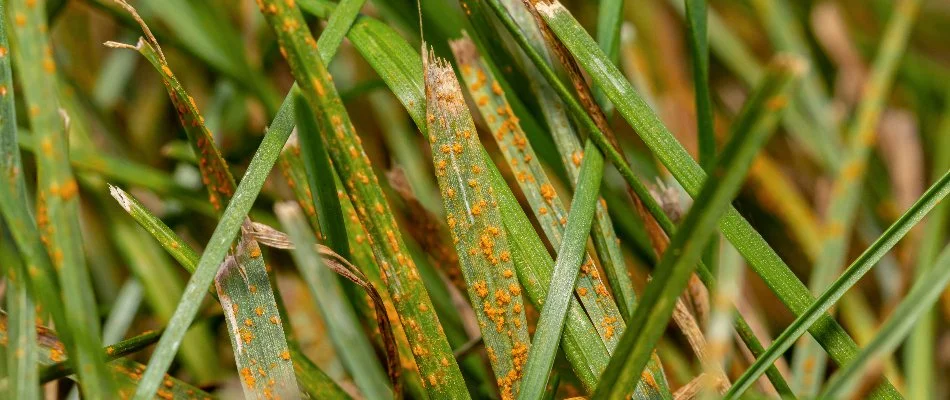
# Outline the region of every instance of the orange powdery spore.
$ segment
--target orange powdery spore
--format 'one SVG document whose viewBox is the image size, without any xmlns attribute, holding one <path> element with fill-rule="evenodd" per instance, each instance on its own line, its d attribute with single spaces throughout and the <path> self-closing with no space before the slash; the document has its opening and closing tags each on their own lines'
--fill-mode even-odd
<svg viewBox="0 0 950 400">
<path fill-rule="evenodd" d="M 516 397 L 521 375 L 513 372 L 515 367 L 510 356 L 515 343 L 529 343 L 525 314 L 515 311 L 515 305 L 522 303 L 520 285 L 515 279 L 507 237 L 501 226 L 501 218 L 497 201 L 490 185 L 483 184 L 483 176 L 488 167 L 482 155 L 482 150 L 469 112 L 461 96 L 461 88 L 450 66 L 444 60 L 436 59 L 430 52 L 425 59 L 426 74 L 427 114 L 434 117 L 429 119 L 429 130 L 434 165 L 443 173 L 438 173 L 437 178 L 449 219 L 448 224 L 456 243 L 462 275 L 468 285 L 468 294 L 473 303 L 477 320 L 490 355 L 491 365 L 503 392 Z M 470 86 L 484 89 L 488 88 L 486 75 L 482 74 L 480 80 L 477 76 Z"/>
</svg>

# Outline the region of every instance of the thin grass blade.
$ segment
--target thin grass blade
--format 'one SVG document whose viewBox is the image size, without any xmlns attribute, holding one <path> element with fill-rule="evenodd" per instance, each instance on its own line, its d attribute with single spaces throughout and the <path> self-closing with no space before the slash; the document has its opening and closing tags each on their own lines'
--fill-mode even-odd
<svg viewBox="0 0 950 400">
<path fill-rule="evenodd" d="M 38 360 L 36 331 L 34 325 L 36 318 L 36 307 L 27 288 L 24 278 L 16 276 L 17 271 L 23 271 L 22 261 L 15 253 L 12 242 L 5 232 L 0 232 L 0 260 L 5 270 L 4 274 L 6 278 L 5 309 L 8 314 L 7 326 L 8 338 L 3 344 L 6 349 L 6 355 L 5 359 L 6 369 L 5 379 L 7 384 L 6 390 L 11 399 L 40 399 L 39 373 L 37 367 Z"/>
<path fill-rule="evenodd" d="M 816 301 L 797 317 L 761 356 L 735 381 L 726 398 L 738 398 L 764 370 L 793 345 L 795 340 L 822 318 L 826 316 L 826 312 L 862 277 L 905 235 L 932 209 L 950 192 L 950 172 L 946 174 L 927 190 L 922 197 L 857 258 L 829 287 Z"/>
<path fill-rule="evenodd" d="M 950 281 L 950 247 L 945 247 L 934 263 L 933 267 L 927 270 L 914 285 L 901 302 L 893 311 L 890 318 L 883 324 L 874 339 L 864 347 L 857 357 L 834 374 L 825 385 L 819 396 L 823 398 L 840 398 L 845 397 L 847 392 L 851 392 L 865 370 L 869 368 L 876 362 L 880 362 L 883 356 L 895 350 L 923 314 L 930 310 Z"/>
</svg>

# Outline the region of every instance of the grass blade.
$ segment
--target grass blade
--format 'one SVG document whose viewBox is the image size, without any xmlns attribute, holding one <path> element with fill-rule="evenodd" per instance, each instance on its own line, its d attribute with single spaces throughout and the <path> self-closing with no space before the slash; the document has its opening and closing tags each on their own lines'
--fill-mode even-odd
<svg viewBox="0 0 950 400">
<path fill-rule="evenodd" d="M 3 361 L 7 365 L 4 377 L 7 383 L 7 396 L 12 399 L 40 399 L 39 375 L 37 367 L 38 356 L 36 332 L 33 325 L 36 320 L 36 309 L 33 301 L 28 291 L 24 277 L 17 277 L 16 272 L 24 270 L 22 262 L 15 253 L 11 242 L 4 232 L 0 232 L 3 236 L 0 240 L 0 260 L 3 264 L 5 269 L 6 284 L 5 303 L 8 314 L 8 339 L 3 343 L 6 348 L 7 357 Z"/>
<path fill-rule="evenodd" d="M 712 103 L 709 91 L 709 55 L 706 23 L 707 15 L 706 9 L 707 7 L 706 0 L 685 0 L 686 16 L 690 49 L 692 57 L 691 65 L 693 73 L 697 127 L 697 132 L 699 147 L 699 162 L 708 172 L 711 168 L 715 158 L 716 144 L 714 129 L 714 120 Z"/>
<path fill-rule="evenodd" d="M 317 47 L 321 58 L 325 64 L 329 63 L 342 41 L 344 37 L 358 16 L 359 12 L 366 0 L 344 0 L 337 4 L 327 22 L 327 26 L 319 37 L 317 43 Z"/>
<path fill-rule="evenodd" d="M 835 373 L 829 380 L 820 394 L 820 398 L 837 398 L 844 397 L 844 392 L 850 390 L 862 375 L 863 371 L 883 356 L 893 351 L 911 330 L 913 326 L 921 316 L 931 309 L 950 280 L 950 247 L 946 247 L 936 259 L 932 268 L 927 270 L 914 285 L 898 306 L 893 311 L 890 318 L 883 324 L 875 337 L 861 352 L 854 360 Z"/>
<path fill-rule="evenodd" d="M 421 374 L 428 383 L 427 389 L 430 397 L 468 397 L 462 377 L 445 337 L 439 330 L 439 323 L 432 309 L 431 300 L 417 278 L 418 273 L 412 260 L 406 257 L 408 253 L 374 173 L 323 63 L 313 49 L 316 44 L 295 4 L 268 0 L 259 3 L 262 12 L 275 32 L 293 72 L 308 103 L 325 129 L 323 133 L 332 160 L 346 186 L 350 198 L 374 245 L 374 252 L 413 348 L 419 350 L 415 358 Z"/>
<path fill-rule="evenodd" d="M 741 185 L 754 157 L 773 131 L 787 100 L 786 95 L 792 83 L 803 71 L 804 67 L 799 60 L 790 57 L 777 60 L 764 80 L 761 88 L 751 97 L 733 128 L 732 137 L 716 163 L 714 175 L 716 179 L 707 181 L 663 256 L 631 320 L 631 325 L 643 328 L 626 332 L 599 385 L 595 398 L 620 398 L 624 396 L 624 389 L 637 382 L 658 339 L 672 314 L 675 300 L 685 287 L 695 265 L 699 261 L 708 241 L 715 229 L 716 223 L 725 212 Z"/>
<path fill-rule="evenodd" d="M 56 65 L 52 58 L 46 24 L 45 1 L 18 0 L 7 3 L 11 6 L 3 22 L 14 21 L 17 51 L 13 53 L 20 72 L 25 101 L 30 110 L 28 114 L 40 148 L 37 159 L 38 179 L 37 223 L 41 237 L 62 285 L 62 298 L 68 299 L 73 306 L 68 314 L 52 309 L 60 326 L 70 331 L 67 341 L 71 356 L 79 366 L 83 393 L 90 398 L 114 397 L 114 386 L 97 349 L 101 347 L 96 303 L 80 239 L 78 187 L 68 162 L 67 135 L 65 123 L 59 113 L 58 96 L 55 77 Z M 4 120 L 5 131 L 16 129 L 12 119 Z M 46 306 L 57 308 L 58 302 Z"/>
<path fill-rule="evenodd" d="M 822 249 L 812 268 L 812 275 L 809 280 L 809 287 L 813 293 L 819 293 L 828 286 L 846 262 L 850 233 L 853 228 L 863 191 L 863 179 L 869 157 L 877 136 L 877 127 L 886 96 L 889 91 L 899 59 L 906 45 L 920 0 L 901 0 L 895 4 L 894 13 L 886 29 L 869 79 L 864 88 L 864 97 L 858 107 L 856 118 L 848 133 L 849 142 L 842 165 L 836 176 L 831 189 L 831 197 L 824 226 L 824 239 Z M 796 347 L 793 370 L 797 385 L 805 395 L 816 395 L 827 363 L 825 355 L 813 340 L 806 338 Z"/>
<path fill-rule="evenodd" d="M 225 259 L 214 280 L 226 321 L 245 396 L 250 399 L 268 399 L 274 397 L 294 397 L 299 395 L 290 353 L 276 305 L 270 282 L 266 273 L 260 274 L 251 271 L 265 271 L 266 267 L 257 242 L 244 234 L 234 254 Z"/>
<path fill-rule="evenodd" d="M 443 202 L 462 270 L 492 365 L 503 398 L 514 398 L 520 391 L 522 374 L 530 343 L 521 294 L 522 288 L 515 275 L 506 233 L 503 229 L 497 201 L 490 186 L 478 184 L 488 167 L 481 155 L 476 131 L 454 72 L 446 60 L 436 58 L 431 51 L 423 61 L 426 86 L 428 125 L 437 177 L 443 196 Z"/>
<path fill-rule="evenodd" d="M 855 260 L 828 288 L 816 301 L 797 317 L 789 326 L 740 378 L 736 380 L 726 397 L 735 399 L 743 393 L 760 374 L 789 348 L 794 342 L 799 337 L 815 323 L 826 316 L 825 312 L 829 309 L 865 274 L 905 235 L 938 203 L 950 192 L 950 172 L 946 174 L 930 187 L 924 195 Z"/>
</svg>

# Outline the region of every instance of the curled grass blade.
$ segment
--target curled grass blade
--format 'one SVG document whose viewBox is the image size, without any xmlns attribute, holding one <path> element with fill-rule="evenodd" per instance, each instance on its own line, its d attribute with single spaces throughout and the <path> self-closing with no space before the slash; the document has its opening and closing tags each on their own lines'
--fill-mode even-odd
<svg viewBox="0 0 950 400">
<path fill-rule="evenodd" d="M 323 132 L 329 153 L 358 215 L 372 240 L 374 253 L 414 351 L 418 349 L 415 359 L 421 374 L 428 384 L 426 388 L 430 396 L 436 398 L 468 398 L 463 379 L 444 334 L 438 330 L 440 326 L 427 293 L 418 278 L 418 272 L 406 249 L 381 188 L 327 71 L 316 50 L 316 42 L 311 35 L 296 4 L 270 0 L 266 0 L 259 3 L 262 12 L 275 33 L 304 96 L 320 123 L 328 128 Z"/>
<path fill-rule="evenodd" d="M 817 322 L 826 317 L 825 313 L 905 235 L 938 203 L 950 192 L 950 172 L 946 174 L 927 190 L 922 197 L 857 258 L 816 300 L 812 305 L 799 315 L 796 319 L 749 368 L 734 384 L 726 398 L 736 398 L 742 394 L 760 374 L 789 348 L 793 345 L 796 339 Z"/>
<path fill-rule="evenodd" d="M 823 246 L 812 268 L 812 274 L 809 280 L 809 287 L 813 293 L 819 293 L 830 284 L 846 262 L 850 235 L 857 217 L 857 209 L 862 197 L 864 176 L 877 135 L 877 125 L 901 55 L 905 47 L 920 4 L 920 0 L 901 0 L 895 4 L 895 9 L 886 29 L 868 81 L 863 88 L 864 97 L 858 107 L 856 117 L 848 132 L 848 143 L 842 165 L 835 177 L 824 224 Z M 827 364 L 825 355 L 814 341 L 806 338 L 795 349 L 793 370 L 797 385 L 805 395 L 816 395 Z"/>
<path fill-rule="evenodd" d="M 454 72 L 446 60 L 438 58 L 430 51 L 422 61 L 425 75 L 428 127 L 437 179 L 443 196 L 443 203 L 469 296 L 473 306 L 492 365 L 502 398 L 515 398 L 521 389 L 521 379 L 530 344 L 521 286 L 515 273 L 507 234 L 504 230 L 496 199 L 491 187 L 482 183 L 488 168 L 481 156 L 477 133 Z"/>
<path fill-rule="evenodd" d="M 705 175 L 700 166 L 694 161 L 616 68 L 606 61 L 604 54 L 594 45 L 592 40 L 560 3 L 544 1 L 538 3 L 540 14 L 588 72 L 593 81 L 605 91 L 617 109 L 632 126 L 657 158 L 664 164 L 689 194 L 697 195 Z M 776 253 L 739 213 L 734 207 L 729 207 L 720 222 L 720 229 L 726 238 L 736 247 L 766 284 L 793 313 L 798 314 L 805 310 L 813 300 L 808 291 Z M 813 333 L 834 360 L 839 363 L 847 362 L 857 351 L 857 347 L 844 330 L 828 316 L 820 321 L 818 326 L 813 328 Z M 593 136 L 617 168 L 633 187 L 635 178 L 619 157 L 611 152 L 599 138 L 596 131 Z M 650 199 L 645 199 L 648 209 L 656 218 L 661 219 L 662 211 L 650 206 Z M 890 396 L 897 392 L 888 381 L 880 387 Z"/>
<path fill-rule="evenodd" d="M 59 113 L 56 66 L 52 56 L 46 24 L 45 1 L 18 0 L 4 3 L 11 6 L 3 17 L 4 29 L 9 21 L 15 21 L 13 33 L 17 43 L 17 52 L 4 51 L 3 60 L 12 53 L 19 68 L 25 101 L 40 150 L 37 155 L 38 185 L 36 221 L 40 240 L 17 240 L 21 248 L 25 249 L 32 244 L 44 243 L 61 285 L 62 299 L 69 299 L 72 306 L 69 313 L 65 313 L 53 296 L 60 296 L 53 283 L 50 264 L 37 258 L 39 249 L 23 250 L 27 255 L 27 264 L 41 267 L 46 282 L 33 288 L 48 292 L 44 301 L 53 313 L 57 324 L 70 332 L 65 338 L 71 355 L 79 367 L 83 393 L 90 398 L 113 397 L 115 388 L 97 348 L 101 347 L 96 303 L 80 239 L 78 186 L 68 162 L 66 125 Z M 4 120 L 4 135 L 6 144 L 16 143 L 14 120 L 10 113 Z M 20 220 L 12 223 L 31 225 L 28 208 L 12 212 L 19 213 Z M 8 90 L 10 102 L 6 111 L 12 110 L 12 90 Z M 17 152 L 15 147 L 5 145 L 5 152 Z M 7 69 L 5 83 L 12 84 Z M 28 226 L 14 228 L 14 235 L 19 230 Z"/>
<path fill-rule="evenodd" d="M 950 247 L 945 247 L 944 251 L 935 260 L 933 267 L 924 272 L 898 306 L 892 311 L 891 316 L 880 328 L 876 336 L 862 350 L 854 360 L 835 373 L 827 382 L 819 397 L 824 398 L 841 398 L 849 391 L 862 376 L 862 372 L 868 368 L 875 362 L 880 361 L 881 357 L 895 350 L 921 316 L 931 309 L 950 280 Z"/>
<path fill-rule="evenodd" d="M 714 179 L 707 180 L 678 231 L 673 236 L 669 247 L 663 255 L 631 320 L 631 326 L 642 327 L 637 330 L 630 330 L 624 334 L 617 352 L 600 381 L 595 398 L 620 398 L 624 396 L 624 388 L 636 383 L 648 360 L 672 313 L 675 300 L 686 286 L 688 278 L 699 261 L 710 237 L 715 231 L 716 223 L 726 211 L 742 183 L 755 155 L 771 135 L 787 101 L 787 93 L 804 68 L 800 60 L 789 57 L 777 60 L 770 69 L 762 85 L 749 100 L 733 128 L 732 137 L 715 164 Z"/>
</svg>

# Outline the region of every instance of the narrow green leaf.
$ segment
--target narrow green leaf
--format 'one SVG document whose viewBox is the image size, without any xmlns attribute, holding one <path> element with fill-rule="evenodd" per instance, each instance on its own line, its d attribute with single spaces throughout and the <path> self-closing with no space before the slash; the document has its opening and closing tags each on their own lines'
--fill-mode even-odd
<svg viewBox="0 0 950 400">
<path fill-rule="evenodd" d="M 148 331 L 128 339 L 117 342 L 104 348 L 105 359 L 110 362 L 128 355 L 136 353 L 157 342 L 161 336 L 162 330 Z M 66 361 L 59 361 L 57 363 L 45 366 L 40 373 L 40 379 L 43 384 L 57 379 L 67 377 L 75 372 Z"/>
<path fill-rule="evenodd" d="M 864 375 L 864 371 L 874 362 L 896 349 L 922 315 L 927 312 L 938 299 L 941 293 L 950 281 L 950 245 L 936 258 L 933 267 L 927 270 L 914 285 L 898 306 L 893 311 L 890 318 L 882 325 L 874 339 L 866 345 L 854 360 L 847 364 L 830 378 L 818 397 L 822 398 L 843 398 L 847 392 L 851 391 L 858 380 Z"/>
<path fill-rule="evenodd" d="M 764 370 L 793 345 L 796 340 L 817 322 L 826 317 L 826 312 L 862 277 L 905 235 L 932 209 L 950 192 L 950 172 L 946 174 L 927 190 L 922 197 L 857 258 L 828 288 L 816 301 L 800 314 L 796 319 L 749 368 L 734 384 L 726 398 L 738 398 Z"/>
<path fill-rule="evenodd" d="M 37 156 L 38 184 L 37 205 L 37 226 L 41 241 L 17 240 L 21 248 L 35 244 L 44 243 L 62 287 L 62 299 L 68 299 L 71 305 L 69 313 L 65 313 L 51 295 L 43 296 L 45 305 L 50 307 L 58 326 L 70 332 L 65 338 L 71 355 L 79 367 L 83 394 L 91 398 L 113 398 L 115 388 L 98 350 L 101 346 L 96 303 L 80 239 L 78 187 L 68 162 L 67 137 L 65 122 L 60 114 L 55 74 L 57 65 L 53 59 L 46 24 L 45 0 L 16 0 L 8 3 L 12 8 L 5 11 L 4 24 L 12 21 L 18 50 L 13 53 L 20 73 L 25 102 L 40 150 Z M 3 121 L 5 138 L 15 143 L 15 121 L 10 113 Z M 49 271 L 45 262 L 37 260 L 38 254 L 27 255 L 27 263 Z M 4 79 L 4 88 L 8 89 L 10 101 L 7 110 L 12 110 L 12 81 Z M 41 290 L 50 291 L 56 287 L 47 282 Z M 10 53 L 4 44 L 3 60 Z M 24 209 L 18 214 L 24 218 L 29 213 Z M 5 147 L 5 151 L 16 152 L 15 147 Z M 15 234 L 26 226 L 13 228 Z"/>
<path fill-rule="evenodd" d="M 578 61 L 587 71 L 593 82 L 604 90 L 620 112 L 654 154 L 669 170 L 689 194 L 696 196 L 705 178 L 705 173 L 661 122 L 657 116 L 598 48 L 583 29 L 559 2 L 540 1 L 537 5 L 541 15 Z M 735 208 L 729 207 L 720 222 L 720 229 L 724 235 L 746 258 L 750 265 L 784 304 L 795 314 L 803 312 L 813 300 L 808 291 L 776 253 L 739 213 Z M 828 316 L 812 329 L 818 339 L 836 362 L 844 363 L 856 354 L 858 348 L 844 330 Z M 629 184 L 636 185 L 635 178 L 620 156 L 611 152 L 608 144 L 596 130 L 593 137 L 614 165 L 618 167 Z M 661 220 L 662 211 L 650 206 L 650 201 L 646 198 L 645 203 L 653 216 Z M 881 388 L 890 396 L 897 392 L 889 382 L 884 382 Z"/>
<path fill-rule="evenodd" d="M 671 316 L 676 299 L 684 289 L 711 236 L 715 231 L 716 223 L 729 207 L 731 201 L 740 188 L 755 156 L 773 132 L 787 101 L 787 93 L 805 67 L 800 60 L 790 57 L 775 60 L 761 86 L 751 97 L 733 126 L 730 140 L 717 160 L 713 174 L 715 178 L 707 180 L 659 263 L 629 324 L 641 328 L 627 331 L 622 338 L 616 354 L 602 377 L 595 394 L 596 398 L 623 398 L 626 388 L 636 383 Z"/>
<path fill-rule="evenodd" d="M 263 0 L 258 5 L 277 36 L 279 43 L 304 96 L 323 128 L 322 133 L 328 146 L 328 151 L 361 221 L 369 234 L 375 255 L 415 354 L 415 359 L 432 398 L 468 398 L 462 376 L 444 334 L 439 331 L 439 323 L 427 293 L 419 280 L 415 266 L 408 253 L 372 168 L 327 71 L 316 50 L 316 42 L 311 35 L 296 4 L 272 0 Z"/>
<path fill-rule="evenodd" d="M 327 22 L 327 26 L 317 40 L 317 47 L 321 58 L 325 64 L 329 63 L 342 41 L 344 37 L 358 16 L 359 12 L 366 0 L 342 0 L 335 7 Z"/>
<path fill-rule="evenodd" d="M 423 60 L 426 88 L 428 124 L 434 164 L 449 225 L 459 258 L 461 269 L 498 384 L 502 398 L 514 398 L 521 389 L 521 378 L 530 343 L 522 295 L 522 288 L 514 271 L 507 235 L 503 228 L 497 200 L 490 186 L 482 184 L 488 168 L 481 156 L 477 133 L 454 72 L 449 63 L 437 57 L 430 51 Z"/>
<path fill-rule="evenodd" d="M 691 68 L 693 73 L 697 127 L 697 134 L 699 146 L 699 163 L 708 171 L 712 166 L 716 151 L 716 143 L 714 129 L 714 120 L 709 81 L 709 55 L 706 23 L 707 15 L 707 0 L 685 0 L 689 45 L 692 58 Z"/>
</svg>

